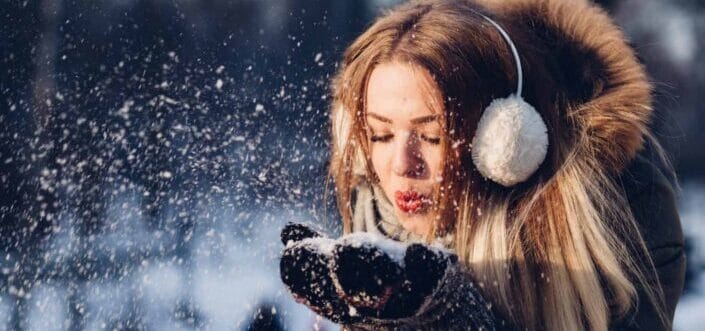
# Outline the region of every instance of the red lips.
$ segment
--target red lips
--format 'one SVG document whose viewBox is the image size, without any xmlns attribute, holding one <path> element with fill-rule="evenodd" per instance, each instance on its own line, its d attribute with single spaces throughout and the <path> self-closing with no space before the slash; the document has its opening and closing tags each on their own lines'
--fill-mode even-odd
<svg viewBox="0 0 705 331">
<path fill-rule="evenodd" d="M 408 191 L 395 191 L 395 201 L 397 205 L 403 212 L 408 213 L 418 213 L 426 210 L 429 205 L 430 207 L 430 199 L 425 196 L 424 195 L 412 190 Z"/>
</svg>

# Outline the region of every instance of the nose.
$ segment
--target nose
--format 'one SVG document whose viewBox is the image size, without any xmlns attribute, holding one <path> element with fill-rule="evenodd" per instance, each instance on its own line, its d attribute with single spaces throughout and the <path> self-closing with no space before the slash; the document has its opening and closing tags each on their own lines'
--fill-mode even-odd
<svg viewBox="0 0 705 331">
<path fill-rule="evenodd" d="M 412 178 L 424 178 L 427 174 L 427 166 L 420 149 L 419 137 L 414 133 L 406 133 L 395 147 L 393 159 L 392 170 L 397 176 Z"/>
</svg>

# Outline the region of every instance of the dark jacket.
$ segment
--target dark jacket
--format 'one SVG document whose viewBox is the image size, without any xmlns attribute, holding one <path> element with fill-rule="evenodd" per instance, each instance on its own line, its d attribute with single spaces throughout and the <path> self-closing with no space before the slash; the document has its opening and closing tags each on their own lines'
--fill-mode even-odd
<svg viewBox="0 0 705 331">
<path fill-rule="evenodd" d="M 529 37 L 518 46 L 541 55 L 541 60 L 552 64 L 549 68 L 550 74 L 559 84 L 555 86 L 541 86 L 542 89 L 553 88 L 551 92 L 565 99 L 570 106 L 563 109 L 574 120 L 572 128 L 556 128 L 564 131 L 590 135 L 590 139 L 575 139 L 575 150 L 587 150 L 586 157 L 596 158 L 605 172 L 618 174 L 656 270 L 657 277 L 663 289 L 667 316 L 671 321 L 684 284 L 686 258 L 683 249 L 683 234 L 676 206 L 674 181 L 653 151 L 644 134 L 653 120 L 652 95 L 653 87 L 638 57 L 619 27 L 602 8 L 588 0 L 474 0 L 505 19 L 517 23 L 515 33 L 522 30 Z M 661 325 L 644 292 L 639 291 L 639 304 L 625 319 L 614 324 L 612 330 L 665 330 L 668 326 Z"/>
<path fill-rule="evenodd" d="M 686 269 L 686 257 L 684 253 L 684 239 L 675 199 L 674 184 L 670 178 L 664 175 L 664 171 L 653 152 L 648 149 L 638 155 L 630 165 L 621 175 L 622 184 L 626 192 L 629 203 L 654 264 L 659 282 L 663 290 L 667 317 L 672 321 L 677 304 L 683 288 Z M 640 289 L 639 305 L 623 320 L 616 323 L 610 330 L 667 330 L 668 328 L 659 321 L 652 305 L 644 292 Z"/>
</svg>

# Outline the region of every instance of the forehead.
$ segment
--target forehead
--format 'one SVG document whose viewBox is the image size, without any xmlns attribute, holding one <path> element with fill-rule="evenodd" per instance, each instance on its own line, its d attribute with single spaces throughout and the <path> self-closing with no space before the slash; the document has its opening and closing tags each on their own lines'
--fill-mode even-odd
<svg viewBox="0 0 705 331">
<path fill-rule="evenodd" d="M 420 66 L 408 63 L 394 62 L 388 62 L 377 65 L 369 76 L 366 92 L 366 111 L 375 113 L 395 120 L 399 120 L 434 114 L 438 112 L 441 101 L 439 90 L 429 72 Z"/>
</svg>

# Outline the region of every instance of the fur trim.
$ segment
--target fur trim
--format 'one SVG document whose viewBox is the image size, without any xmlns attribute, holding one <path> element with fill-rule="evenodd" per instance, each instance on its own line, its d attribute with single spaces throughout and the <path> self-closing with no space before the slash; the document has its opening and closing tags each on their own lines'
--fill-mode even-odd
<svg viewBox="0 0 705 331">
<path fill-rule="evenodd" d="M 647 129 L 652 112 L 651 101 L 652 87 L 647 78 L 645 71 L 620 29 L 602 8 L 585 0 L 475 0 L 506 21 L 519 23 L 514 29 L 522 29 L 538 36 L 540 45 L 526 45 L 532 48 L 540 48 L 552 57 L 551 70 L 564 90 L 556 92 L 565 96 L 570 107 L 566 110 L 566 116 L 576 127 L 578 157 L 598 158 L 603 168 L 612 171 L 620 171 L 643 147 L 644 133 Z M 522 46 L 518 44 L 520 55 Z"/>
</svg>

